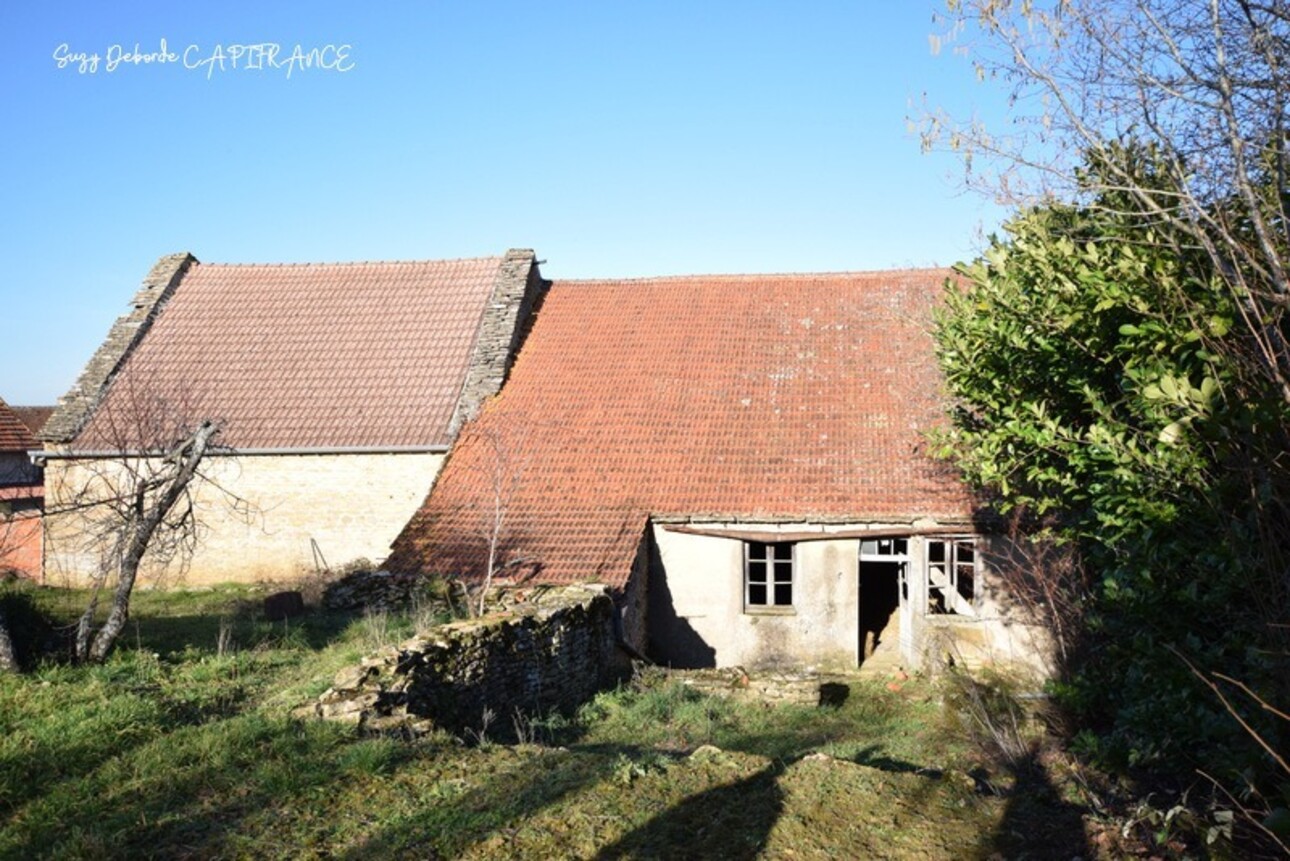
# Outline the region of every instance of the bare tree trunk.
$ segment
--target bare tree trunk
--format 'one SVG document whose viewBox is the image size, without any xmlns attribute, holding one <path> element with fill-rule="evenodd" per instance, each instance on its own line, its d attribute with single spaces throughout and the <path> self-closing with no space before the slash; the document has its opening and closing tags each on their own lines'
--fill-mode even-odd
<svg viewBox="0 0 1290 861">
<path fill-rule="evenodd" d="M 500 475 L 495 478 L 494 497 L 494 508 L 492 522 L 488 537 L 488 557 L 484 580 L 479 593 L 477 615 L 482 616 L 485 612 L 487 599 L 497 567 L 497 557 L 505 513 L 505 509 L 501 488 L 501 479 Z"/>
<path fill-rule="evenodd" d="M 93 632 L 93 623 L 98 604 L 98 600 L 101 583 L 96 583 L 94 590 L 85 610 L 78 621 L 74 647 L 74 654 L 77 660 L 84 660 L 88 652 L 91 636 Z"/>
<path fill-rule="evenodd" d="M 119 567 L 118 578 L 111 609 L 103 625 L 94 636 L 87 653 L 81 656 L 95 662 L 103 661 L 128 621 L 130 596 L 138 574 L 139 565 L 157 529 L 162 525 L 177 502 L 183 497 L 205 454 L 210 440 L 217 430 L 215 423 L 207 421 L 197 428 L 190 436 L 178 443 L 165 458 L 173 473 L 159 481 L 142 484 L 136 489 L 135 510 L 137 516 L 130 525 Z M 149 502 L 149 492 L 156 489 L 156 494 Z"/>
</svg>

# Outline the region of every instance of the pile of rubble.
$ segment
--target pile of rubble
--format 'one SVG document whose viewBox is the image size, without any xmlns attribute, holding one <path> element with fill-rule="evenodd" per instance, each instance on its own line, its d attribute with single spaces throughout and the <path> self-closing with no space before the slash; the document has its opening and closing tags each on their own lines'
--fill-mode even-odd
<svg viewBox="0 0 1290 861">
<path fill-rule="evenodd" d="M 325 608 L 336 610 L 350 610 L 368 608 L 376 610 L 394 610 L 406 608 L 413 603 L 414 597 L 423 597 L 426 587 L 425 579 L 416 574 L 397 574 L 381 570 L 373 571 L 359 570 L 348 574 L 330 583 L 324 588 L 322 603 Z"/>
</svg>

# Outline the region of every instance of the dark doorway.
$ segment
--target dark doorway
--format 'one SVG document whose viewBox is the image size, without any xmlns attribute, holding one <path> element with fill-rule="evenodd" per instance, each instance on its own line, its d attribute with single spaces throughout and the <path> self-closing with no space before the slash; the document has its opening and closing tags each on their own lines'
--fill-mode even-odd
<svg viewBox="0 0 1290 861">
<path fill-rule="evenodd" d="M 899 572 L 904 562 L 863 560 L 859 567 L 859 615 L 861 637 L 859 659 L 861 665 L 881 649 L 884 654 L 899 649 L 898 615 L 899 601 Z"/>
</svg>

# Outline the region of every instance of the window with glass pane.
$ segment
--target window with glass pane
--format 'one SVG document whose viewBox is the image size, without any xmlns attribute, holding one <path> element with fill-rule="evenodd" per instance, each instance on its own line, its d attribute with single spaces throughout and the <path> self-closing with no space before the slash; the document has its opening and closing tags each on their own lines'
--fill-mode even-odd
<svg viewBox="0 0 1290 861">
<path fill-rule="evenodd" d="M 749 541 L 745 545 L 745 606 L 792 606 L 793 598 L 794 544 L 789 542 L 771 543 Z"/>
</svg>

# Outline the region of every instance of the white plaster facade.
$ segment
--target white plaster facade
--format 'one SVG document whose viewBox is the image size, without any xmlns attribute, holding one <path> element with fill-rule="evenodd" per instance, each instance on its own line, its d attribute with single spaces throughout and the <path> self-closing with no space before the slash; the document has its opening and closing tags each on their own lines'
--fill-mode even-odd
<svg viewBox="0 0 1290 861">
<path fill-rule="evenodd" d="M 905 536 L 908 554 L 898 562 L 886 563 L 878 575 L 892 577 L 893 603 L 882 650 L 906 668 L 919 668 L 948 654 L 973 666 L 992 661 L 1023 665 L 1043 673 L 1049 652 L 1041 629 L 1027 623 L 1020 609 L 1009 604 L 989 563 L 991 539 L 976 537 L 976 586 L 971 615 L 936 614 L 929 611 L 927 563 L 928 544 L 964 530 L 922 522 L 861 524 L 743 523 L 653 524 L 648 606 L 651 656 L 673 666 L 790 666 L 832 671 L 855 669 L 866 661 L 861 580 L 861 543 L 867 532 L 876 537 Z M 792 607 L 747 606 L 745 602 L 745 542 L 750 539 L 761 541 L 791 540 L 794 544 L 794 579 Z"/>
<path fill-rule="evenodd" d="M 202 485 L 196 501 L 200 531 L 198 545 L 182 576 L 186 585 L 292 579 L 315 571 L 323 561 L 334 569 L 359 558 L 377 563 L 387 555 L 391 542 L 425 498 L 446 456 L 437 452 L 358 452 L 330 454 L 219 455 L 208 457 L 202 471 L 211 479 Z M 47 508 L 45 582 L 58 585 L 82 583 L 97 570 L 100 549 L 86 540 L 94 509 L 57 513 L 68 507 L 70 490 L 97 486 L 88 470 L 113 469 L 110 459 L 80 460 L 51 458 L 46 465 Z M 179 566 L 173 564 L 163 573 L 155 563 L 145 569 L 145 580 L 178 576 Z"/>
</svg>

